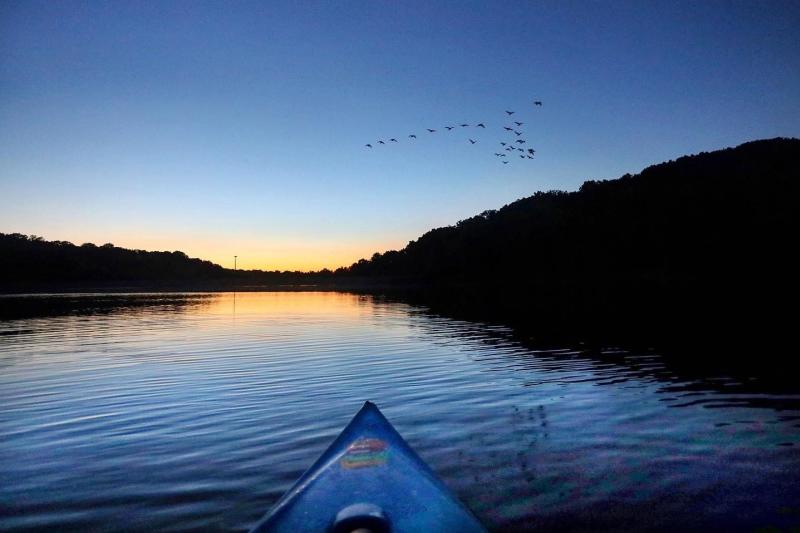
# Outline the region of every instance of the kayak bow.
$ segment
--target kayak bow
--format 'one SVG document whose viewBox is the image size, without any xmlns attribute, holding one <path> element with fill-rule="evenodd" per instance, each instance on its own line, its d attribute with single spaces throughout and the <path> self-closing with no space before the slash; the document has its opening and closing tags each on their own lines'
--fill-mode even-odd
<svg viewBox="0 0 800 533">
<path fill-rule="evenodd" d="M 367 401 L 349 424 L 309 470 L 305 472 L 253 529 L 252 533 L 277 532 L 313 532 L 350 533 L 356 531 L 404 533 L 424 531 L 485 532 L 484 528 L 467 507 L 460 502 L 403 439 L 373 403 Z"/>
</svg>

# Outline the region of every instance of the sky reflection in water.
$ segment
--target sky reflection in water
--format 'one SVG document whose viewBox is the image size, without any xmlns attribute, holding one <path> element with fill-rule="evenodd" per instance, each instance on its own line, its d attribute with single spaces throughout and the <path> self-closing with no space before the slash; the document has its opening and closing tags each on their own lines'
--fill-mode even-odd
<svg viewBox="0 0 800 533">
<path fill-rule="evenodd" d="M 0 299 L 5 311 L 0 333 L 0 529 L 21 531 L 52 527 L 75 530 L 247 530 L 327 446 L 366 399 L 374 400 L 409 442 L 491 529 L 602 530 L 735 529 L 800 526 L 800 394 L 760 389 L 731 376 L 688 377 L 677 372 L 657 353 L 590 352 L 572 347 L 540 352 L 517 342 L 510 330 L 435 316 L 420 308 L 351 293 L 270 293 L 42 297 Z"/>
</svg>

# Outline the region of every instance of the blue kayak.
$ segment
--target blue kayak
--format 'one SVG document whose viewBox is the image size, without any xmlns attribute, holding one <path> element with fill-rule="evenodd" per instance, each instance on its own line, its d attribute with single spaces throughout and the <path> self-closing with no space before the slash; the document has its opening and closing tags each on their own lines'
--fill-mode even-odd
<svg viewBox="0 0 800 533">
<path fill-rule="evenodd" d="M 357 531 L 368 531 L 374 533 L 446 532 L 486 532 L 484 528 L 468 508 L 459 501 L 436 475 L 415 453 L 373 403 L 367 401 L 349 424 L 309 470 L 305 472 L 253 529 L 252 533 L 273 532 L 312 532 L 349 533 Z"/>
</svg>

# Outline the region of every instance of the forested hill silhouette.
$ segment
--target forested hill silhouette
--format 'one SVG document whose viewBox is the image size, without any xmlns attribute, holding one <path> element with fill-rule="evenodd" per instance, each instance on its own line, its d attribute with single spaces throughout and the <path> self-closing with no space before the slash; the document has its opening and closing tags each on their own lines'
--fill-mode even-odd
<svg viewBox="0 0 800 533">
<path fill-rule="evenodd" d="M 63 290 L 91 288 L 96 289 L 157 289 L 161 288 L 211 290 L 231 288 L 244 284 L 295 284 L 325 278 L 330 272 L 314 273 L 227 269 L 209 261 L 189 257 L 182 251 L 150 251 L 122 248 L 109 243 L 99 246 L 88 242 L 79 246 L 65 241 L 48 241 L 36 235 L 29 236 L 18 233 L 6 234 L 0 233 L 0 290 L 7 292 Z"/>
<path fill-rule="evenodd" d="M 0 289 L 7 292 L 117 286 L 151 288 L 163 286 L 209 290 L 251 286 L 302 285 L 347 288 L 405 285 L 475 291 L 490 288 L 512 298 L 486 304 L 497 307 L 518 299 L 529 315 L 531 298 L 554 311 L 563 304 L 562 312 L 572 315 L 582 306 L 593 311 L 603 306 L 624 307 L 634 298 L 650 304 L 683 297 L 697 302 L 702 294 L 762 292 L 769 287 L 779 291 L 794 281 L 793 245 L 796 235 L 800 139 L 776 139 L 750 142 L 737 147 L 685 157 L 644 169 L 640 174 L 607 181 L 587 181 L 577 192 L 545 191 L 444 228 L 431 230 L 399 251 L 385 252 L 332 272 L 235 271 L 204 260 L 190 258 L 182 252 L 156 252 L 55 241 L 19 234 L 0 234 Z"/>
<path fill-rule="evenodd" d="M 800 167 L 800 139 L 777 139 L 750 142 L 733 148 L 681 158 L 646 168 L 640 173 L 606 181 L 587 181 L 577 192 L 543 191 L 494 211 L 487 211 L 452 226 L 431 230 L 399 251 L 390 251 L 356 263 L 336 274 L 403 280 L 427 287 L 417 299 L 433 311 L 466 319 L 496 320 L 511 324 L 540 341 L 549 336 L 555 343 L 576 338 L 598 343 L 635 342 L 703 348 L 703 359 L 724 344 L 727 351 L 757 347 L 763 356 L 767 345 L 784 346 L 793 334 L 792 314 L 784 311 L 797 287 L 798 262 L 794 259 L 797 238 Z"/>
<path fill-rule="evenodd" d="M 451 226 L 431 230 L 399 251 L 376 254 L 343 270 L 351 274 L 413 277 L 433 282 L 478 280 L 582 283 L 616 279 L 658 282 L 731 279 L 750 281 L 756 273 L 773 276 L 786 269 L 796 236 L 798 180 L 800 176 L 800 140 L 779 138 L 746 143 L 737 147 L 685 157 L 646 168 L 640 173 L 606 181 L 586 181 L 577 192 L 540 192 L 495 210 L 487 211 Z"/>
<path fill-rule="evenodd" d="M 210 279 L 224 275 L 225 269 L 209 261 L 190 258 L 183 252 L 154 252 L 121 248 L 109 243 L 99 246 L 89 243 L 78 246 L 66 241 L 47 241 L 35 235 L 27 236 L 19 233 L 7 234 L 0 233 L 0 274 L 6 283 L 10 281 L 25 282 L 80 281 L 92 280 L 99 281 L 159 280 L 164 279 Z"/>
</svg>

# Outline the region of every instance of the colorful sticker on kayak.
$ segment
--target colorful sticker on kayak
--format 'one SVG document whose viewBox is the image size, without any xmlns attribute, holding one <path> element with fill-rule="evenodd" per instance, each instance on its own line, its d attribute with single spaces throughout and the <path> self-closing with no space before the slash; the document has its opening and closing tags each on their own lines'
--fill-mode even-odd
<svg viewBox="0 0 800 533">
<path fill-rule="evenodd" d="M 379 466 L 387 462 L 388 454 L 388 447 L 387 443 L 379 439 L 371 438 L 363 438 L 357 440 L 350 444 L 340 462 L 342 467 L 348 469 Z"/>
</svg>

